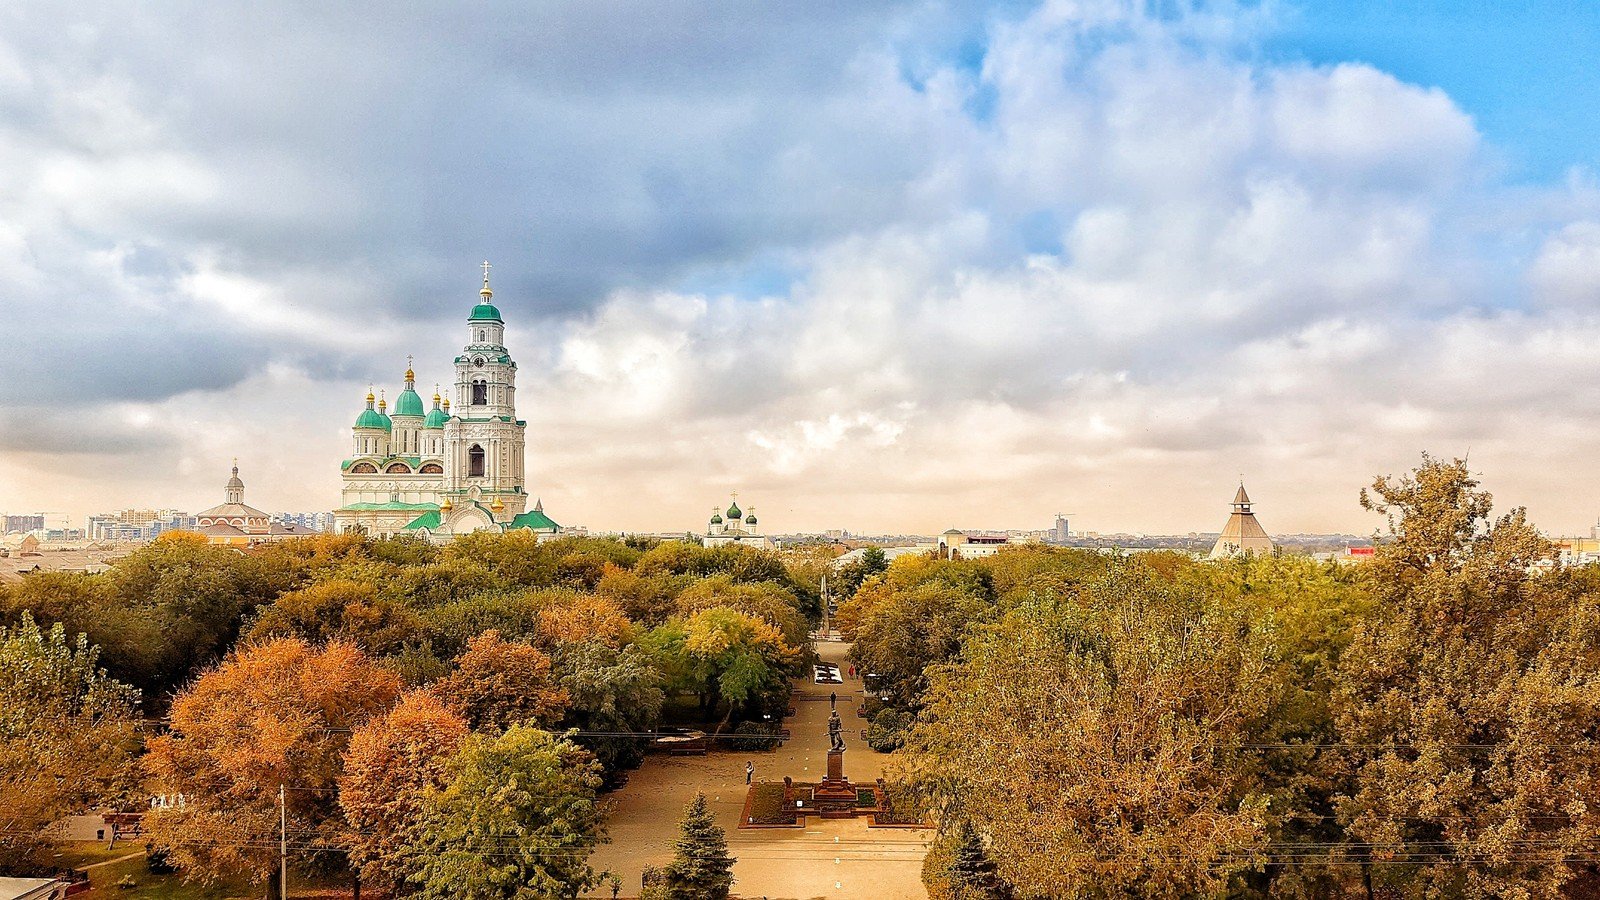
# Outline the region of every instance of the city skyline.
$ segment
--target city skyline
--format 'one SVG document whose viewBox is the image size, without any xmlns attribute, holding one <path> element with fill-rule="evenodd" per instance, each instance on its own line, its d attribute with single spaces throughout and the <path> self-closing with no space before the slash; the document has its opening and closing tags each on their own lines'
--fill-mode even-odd
<svg viewBox="0 0 1600 900">
<path fill-rule="evenodd" d="M 0 508 L 89 514 L 112 508 L 211 506 L 236 455 L 261 509 L 333 509 L 350 425 L 370 384 L 394 386 L 414 355 L 420 392 L 443 382 L 486 255 L 519 363 L 519 414 L 528 421 L 528 489 L 559 521 L 601 530 L 699 530 L 705 496 L 750 496 L 770 530 L 933 533 L 960 522 L 1048 523 L 1059 506 L 1090 530 L 1178 534 L 1219 529 L 1241 472 L 1271 533 L 1369 533 L 1381 523 L 1355 501 L 1374 475 L 1407 471 L 1422 453 L 1468 457 L 1502 507 L 1519 504 L 1549 534 L 1587 533 L 1600 502 L 1584 451 L 1599 440 L 1600 320 L 1600 121 L 1566 61 L 1596 40 L 1556 10 L 1514 14 L 1443 4 L 1373 13 L 1353 4 L 1214 4 L 1157 14 L 1113 2 L 970 8 L 960 3 L 819 6 L 783 17 L 746 7 L 662 7 L 653 30 L 575 5 L 485 9 L 479 22 L 304 10 L 305 22 L 253 21 L 151 4 L 136 36 L 119 32 L 116 15 L 34 4 L 0 13 L 0 276 L 8 330 L 0 360 Z"/>
</svg>

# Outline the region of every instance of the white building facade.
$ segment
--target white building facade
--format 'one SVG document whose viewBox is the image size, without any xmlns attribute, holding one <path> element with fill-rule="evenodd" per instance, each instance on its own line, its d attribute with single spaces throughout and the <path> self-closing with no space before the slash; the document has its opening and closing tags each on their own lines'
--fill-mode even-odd
<svg viewBox="0 0 1600 900">
<path fill-rule="evenodd" d="M 559 528 L 526 493 L 525 422 L 516 418 L 515 394 L 516 365 L 504 343 L 505 323 L 492 297 L 486 262 L 483 286 L 468 319 L 468 343 L 454 361 L 454 379 L 447 399 L 436 391 L 427 410 L 415 389 L 415 372 L 409 368 L 391 414 L 385 398 L 367 394 L 367 406 L 352 428 L 352 456 L 341 463 L 342 499 L 334 519 L 337 531 L 361 531 L 378 537 L 411 532 L 440 541 L 456 534 L 486 529 L 505 531 L 525 528 L 542 535 L 558 533 Z"/>
</svg>

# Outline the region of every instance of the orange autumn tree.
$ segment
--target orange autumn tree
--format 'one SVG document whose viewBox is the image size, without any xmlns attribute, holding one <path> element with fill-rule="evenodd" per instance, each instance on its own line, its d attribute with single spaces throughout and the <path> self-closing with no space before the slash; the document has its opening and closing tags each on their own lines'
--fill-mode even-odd
<svg viewBox="0 0 1600 900">
<path fill-rule="evenodd" d="M 445 704 L 468 721 L 474 729 L 505 729 L 518 724 L 552 725 L 559 721 L 569 703 L 568 693 L 556 685 L 549 656 L 529 644 L 504 641 L 497 630 L 488 630 L 469 642 L 467 649 L 456 659 L 456 670 L 433 686 Z"/>
<path fill-rule="evenodd" d="M 426 790 L 444 786 L 447 760 L 470 734 L 466 721 L 448 708 L 434 693 L 424 690 L 407 693 L 389 713 L 371 720 L 355 731 L 345 754 L 344 773 L 340 780 L 339 802 L 348 823 L 351 861 L 365 881 L 392 889 L 404 879 L 400 856 L 408 831 L 417 819 Z"/>
<path fill-rule="evenodd" d="M 351 730 L 391 707 L 399 693 L 399 678 L 348 643 L 333 642 L 320 650 L 297 638 L 285 638 L 243 648 L 203 675 L 173 702 L 170 733 L 151 740 L 145 761 L 152 791 L 171 799 L 173 806 L 156 810 L 145 818 L 146 837 L 189 877 L 203 882 L 240 874 L 266 879 L 268 896 L 276 896 L 279 786 L 285 787 L 289 833 L 301 852 L 291 854 L 291 863 L 307 871 L 340 869 L 344 855 L 333 852 L 345 830 L 337 799 L 337 787 Z"/>
<path fill-rule="evenodd" d="M 626 614 L 616 601 L 608 597 L 591 594 L 575 594 L 543 608 L 538 613 L 537 635 L 540 645 L 552 649 L 568 643 L 597 642 L 613 649 L 621 648 L 627 641 L 633 628 Z"/>
</svg>

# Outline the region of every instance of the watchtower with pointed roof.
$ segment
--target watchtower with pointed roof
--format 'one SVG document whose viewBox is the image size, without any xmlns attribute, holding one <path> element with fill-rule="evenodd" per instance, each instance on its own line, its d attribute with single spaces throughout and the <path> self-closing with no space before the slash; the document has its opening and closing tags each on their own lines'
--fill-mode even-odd
<svg viewBox="0 0 1600 900">
<path fill-rule="evenodd" d="M 1241 480 L 1232 503 L 1232 512 L 1210 554 L 1211 559 L 1232 557 L 1247 553 L 1265 554 L 1272 552 L 1274 546 L 1271 538 L 1259 522 L 1252 510 L 1252 503 Z"/>
</svg>

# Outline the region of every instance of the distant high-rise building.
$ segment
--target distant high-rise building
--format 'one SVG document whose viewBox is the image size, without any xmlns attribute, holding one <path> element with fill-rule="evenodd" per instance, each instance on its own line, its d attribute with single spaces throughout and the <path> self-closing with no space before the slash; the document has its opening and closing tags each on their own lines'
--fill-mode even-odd
<svg viewBox="0 0 1600 900">
<path fill-rule="evenodd" d="M 4 515 L 3 520 L 3 528 L 0 528 L 0 532 L 7 533 L 22 533 L 45 530 L 45 513 L 17 515 Z"/>
<path fill-rule="evenodd" d="M 1055 518 L 1055 522 L 1053 528 L 1052 541 L 1059 543 L 1065 543 L 1070 539 L 1071 533 L 1068 519 L 1062 513 L 1058 513 Z"/>
<path fill-rule="evenodd" d="M 1209 557 L 1214 559 L 1235 556 L 1245 553 L 1269 554 L 1273 549 L 1273 542 L 1252 512 L 1252 504 L 1241 481 L 1232 504 L 1233 510 Z"/>
</svg>

